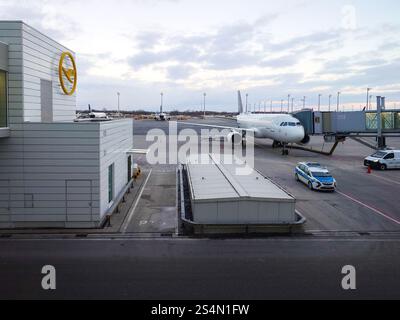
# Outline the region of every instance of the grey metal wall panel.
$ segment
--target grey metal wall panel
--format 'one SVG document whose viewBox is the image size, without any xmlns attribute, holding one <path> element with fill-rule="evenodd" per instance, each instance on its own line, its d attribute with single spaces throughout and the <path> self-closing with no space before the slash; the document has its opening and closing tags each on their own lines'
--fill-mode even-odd
<svg viewBox="0 0 400 320">
<path fill-rule="evenodd" d="M 22 71 L 23 73 L 21 56 L 22 50 L 22 22 L 18 21 L 14 22 L 6 21 L 0 21 L 0 41 L 6 43 L 8 46 L 8 78 L 9 82 L 17 80 L 21 81 L 23 80 Z M 12 129 L 14 124 L 23 122 L 23 105 L 22 98 L 16 100 L 13 95 L 9 95 L 8 113 L 9 111 L 8 118 L 10 128 Z M 22 89 L 22 82 L 14 83 L 13 88 L 17 88 Z M 11 60 L 12 66 L 9 65 Z M 13 36 L 10 37 L 11 32 Z"/>
<path fill-rule="evenodd" d="M 239 207 L 238 209 L 239 205 L 237 201 L 233 201 L 231 202 L 218 202 L 218 223 L 227 223 L 234 224 L 238 222 Z"/>
<path fill-rule="evenodd" d="M 322 116 L 323 118 L 323 132 L 326 133 L 331 133 L 333 132 L 332 125 L 332 113 L 330 112 L 324 112 Z"/>
<path fill-rule="evenodd" d="M 97 227 L 100 220 L 100 162 L 99 147 L 100 125 L 93 123 L 80 124 L 76 123 L 60 124 L 28 123 L 19 125 L 15 131 L 17 138 L 6 139 L 0 142 L 0 168 L 1 176 L 10 179 L 11 201 L 10 200 L 9 222 L 0 222 L 0 227 L 29 226 L 34 225 L 38 227 L 51 226 L 56 226 L 55 222 L 64 224 L 57 227 L 65 227 L 70 222 L 75 222 L 74 226 L 79 226 L 77 222 L 89 227 Z M 66 180 L 91 180 L 91 187 L 80 181 L 74 182 L 74 190 L 67 193 Z M 76 142 L 79 137 L 78 132 L 85 143 L 77 149 Z M 89 195 L 93 206 L 88 210 L 86 205 Z M 8 156 L 11 149 L 14 156 Z M 32 200 L 26 199 L 32 194 Z"/>
<path fill-rule="evenodd" d="M 356 112 L 339 112 L 333 113 L 333 127 L 336 132 L 365 132 L 366 130 L 365 112 L 360 111 Z"/>
<path fill-rule="evenodd" d="M 53 82 L 41 79 L 40 80 L 40 91 L 41 113 L 41 121 L 46 123 L 51 122 L 53 122 L 53 102 L 52 83 Z M 26 88 L 25 91 L 26 93 Z"/>
<path fill-rule="evenodd" d="M 58 78 L 58 64 L 62 52 L 70 50 L 33 28 L 20 21 L 11 22 L 9 21 L 0 21 L 0 41 L 5 42 L 9 48 L 8 68 L 10 81 L 19 81 L 19 83 L 13 82 L 10 97 L 10 106 L 9 104 L 10 115 L 9 119 L 11 129 L 14 123 L 22 123 L 26 121 L 35 122 L 41 122 L 41 102 L 40 79 L 52 81 L 53 111 L 53 121 L 67 121 L 75 118 L 76 100 L 76 95 L 70 96 L 66 96 L 61 90 Z"/>
<path fill-rule="evenodd" d="M 301 122 L 307 134 L 312 134 L 313 132 L 313 111 L 311 110 L 304 110 L 296 112 L 292 115 L 296 118 Z"/>
<path fill-rule="evenodd" d="M 8 71 L 9 64 L 8 59 L 9 61 L 8 46 L 8 45 L 4 43 L 0 42 L 0 70 L 3 70 Z"/>
<path fill-rule="evenodd" d="M 127 184 L 128 160 L 127 151 L 133 148 L 133 122 L 131 119 L 122 120 L 100 123 L 99 135 L 100 143 L 100 196 L 101 196 L 100 213 L 102 219 L 112 204 L 108 202 L 108 167 L 113 164 L 115 168 L 114 184 L 115 188 L 115 195 L 116 197 Z"/>
</svg>

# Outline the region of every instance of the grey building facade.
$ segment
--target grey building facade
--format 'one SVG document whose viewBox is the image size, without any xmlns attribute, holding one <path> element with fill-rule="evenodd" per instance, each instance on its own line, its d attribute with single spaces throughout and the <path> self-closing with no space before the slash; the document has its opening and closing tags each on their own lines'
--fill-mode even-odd
<svg viewBox="0 0 400 320">
<path fill-rule="evenodd" d="M 63 54 L 67 52 L 74 58 L 74 53 L 50 38 L 20 21 L 0 21 L 0 228 L 36 227 L 83 228 L 94 228 L 99 227 L 118 197 L 130 180 L 129 174 L 132 160 L 127 152 L 133 147 L 132 120 L 119 120 L 104 122 L 74 123 L 76 106 L 76 94 L 71 86 L 63 89 L 61 82 L 69 83 L 66 78 L 76 81 L 79 71 L 73 71 L 71 61 L 67 61 L 61 70 Z"/>
</svg>

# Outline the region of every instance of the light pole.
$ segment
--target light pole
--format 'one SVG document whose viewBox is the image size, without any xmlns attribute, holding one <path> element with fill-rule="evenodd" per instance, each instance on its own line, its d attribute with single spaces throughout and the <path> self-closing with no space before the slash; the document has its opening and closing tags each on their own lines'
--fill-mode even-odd
<svg viewBox="0 0 400 320">
<path fill-rule="evenodd" d="M 271 113 L 273 113 L 273 101 L 272 99 L 270 105 Z"/>
<path fill-rule="evenodd" d="M 337 112 L 341 111 L 339 110 L 340 106 L 340 98 L 341 92 L 338 92 L 337 95 Z"/>
<path fill-rule="evenodd" d="M 304 96 L 302 102 L 303 100 L 303 109 L 305 109 L 306 103 L 306 96 Z"/>
<path fill-rule="evenodd" d="M 160 93 L 161 99 L 160 110 L 160 114 L 163 113 L 163 99 L 164 93 L 162 92 Z"/>
<path fill-rule="evenodd" d="M 203 103 L 204 101 L 203 107 L 204 105 L 204 120 L 206 117 L 206 98 L 207 94 L 205 92 L 203 95 L 204 99 Z"/>
<path fill-rule="evenodd" d="M 117 92 L 118 102 L 118 117 L 120 117 L 120 92 Z"/>
<path fill-rule="evenodd" d="M 371 104 L 373 97 L 371 94 L 369 97 L 369 103 L 368 110 L 371 110 Z"/>
<path fill-rule="evenodd" d="M 329 105 L 328 110 L 330 113 L 331 109 L 331 102 L 332 96 L 330 93 L 329 98 Z"/>
<path fill-rule="evenodd" d="M 318 99 L 318 110 L 320 113 L 321 107 L 321 100 L 322 94 L 319 94 Z"/>
<path fill-rule="evenodd" d="M 283 104 L 284 100 L 282 98 L 281 100 L 281 113 L 283 113 Z"/>
<path fill-rule="evenodd" d="M 291 108 L 293 114 L 294 111 L 294 98 L 291 98 Z"/>
<path fill-rule="evenodd" d="M 371 88 L 367 88 L 367 100 L 366 109 L 369 110 L 369 99 L 370 97 L 369 92 L 373 89 Z"/>
<path fill-rule="evenodd" d="M 288 113 L 290 113 L 290 100 L 291 96 L 289 93 L 288 98 Z"/>
<path fill-rule="evenodd" d="M 248 98 L 249 94 L 247 92 L 246 97 L 246 113 L 248 113 Z"/>
</svg>

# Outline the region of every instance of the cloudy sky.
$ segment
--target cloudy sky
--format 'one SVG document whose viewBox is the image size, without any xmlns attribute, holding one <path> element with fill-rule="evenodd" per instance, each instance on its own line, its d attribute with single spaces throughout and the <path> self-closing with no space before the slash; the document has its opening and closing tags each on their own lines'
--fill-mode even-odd
<svg viewBox="0 0 400 320">
<path fill-rule="evenodd" d="M 166 109 L 200 109 L 203 92 L 207 92 L 207 107 L 219 110 L 237 110 L 237 89 L 249 94 L 249 103 L 269 107 L 272 99 L 274 108 L 280 109 L 282 98 L 287 102 L 288 93 L 295 97 L 295 104 L 302 105 L 301 98 L 306 95 L 307 106 L 316 106 L 319 92 L 325 109 L 328 102 L 328 95 L 333 94 L 332 105 L 336 105 L 336 92 L 342 91 L 341 105 L 349 109 L 357 109 L 366 104 L 366 87 L 373 88 L 371 95 L 386 95 L 389 106 L 400 105 L 400 2 L 396 0 L 283 0 L 277 1 L 261 0 L 96 0 L 31 1 L 0 0 L 0 19 L 21 20 L 48 34 L 75 52 L 79 67 L 78 106 L 83 108 L 89 103 L 98 108 L 116 108 L 118 90 L 121 94 L 122 108 L 156 110 L 160 104 L 160 92 L 164 92 Z"/>
</svg>

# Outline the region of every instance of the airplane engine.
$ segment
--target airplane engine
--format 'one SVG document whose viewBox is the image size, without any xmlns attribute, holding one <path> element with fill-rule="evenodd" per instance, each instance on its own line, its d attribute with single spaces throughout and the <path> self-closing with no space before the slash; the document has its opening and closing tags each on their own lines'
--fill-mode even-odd
<svg viewBox="0 0 400 320">
<path fill-rule="evenodd" d="M 309 135 L 307 133 L 304 138 L 301 142 L 301 144 L 308 144 L 309 143 L 311 139 Z"/>
<path fill-rule="evenodd" d="M 242 143 L 243 138 L 241 133 L 236 131 L 231 131 L 233 132 L 229 133 L 227 137 L 228 141 L 234 144 L 238 145 Z"/>
</svg>

